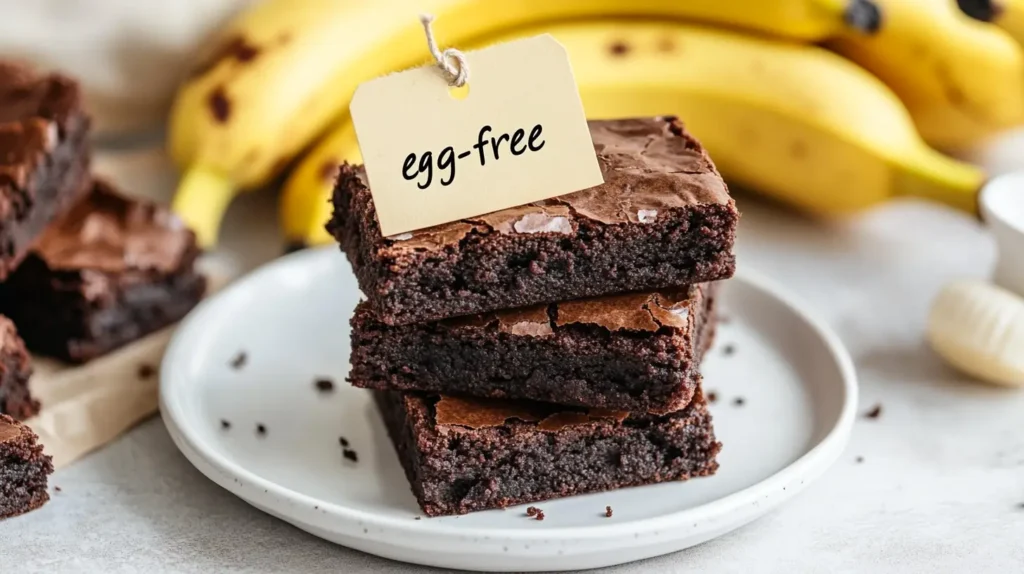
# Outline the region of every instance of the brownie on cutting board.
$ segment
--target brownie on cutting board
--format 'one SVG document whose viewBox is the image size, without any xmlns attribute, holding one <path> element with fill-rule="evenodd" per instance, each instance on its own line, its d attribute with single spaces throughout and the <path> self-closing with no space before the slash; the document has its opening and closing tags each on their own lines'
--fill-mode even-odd
<svg viewBox="0 0 1024 574">
<path fill-rule="evenodd" d="M 697 387 L 699 362 L 712 337 L 714 326 L 713 303 L 718 283 L 705 283 L 677 289 L 607 296 L 455 318 L 430 323 L 390 326 L 376 321 L 366 302 L 360 303 L 352 320 L 350 381 L 357 386 L 383 390 L 418 391 L 482 397 L 524 399 L 570 405 L 628 411 L 667 413 L 687 406 Z"/>
<path fill-rule="evenodd" d="M 0 289 L 0 310 L 13 320 L 30 351 L 77 363 L 87 361 L 171 324 L 182 318 L 198 303 L 205 291 L 205 278 L 194 267 L 199 252 L 193 232 L 166 208 L 147 201 L 126 198 L 102 180 L 94 180 L 86 195 L 44 233 L 24 262 Z"/>
<path fill-rule="evenodd" d="M 665 416 L 635 415 L 604 409 L 581 409 L 535 402 L 460 398 L 375 390 L 375 398 L 414 493 L 425 514 L 432 516 L 459 514 L 617 488 L 681 480 L 714 474 L 718 466 L 715 459 L 721 446 L 715 439 L 704 397 L 698 393 L 687 408 Z"/>
<path fill-rule="evenodd" d="M 57 74 L 41 75 L 30 69 L 13 63 L 0 61 L 0 280 L 6 278 L 25 257 L 29 249 L 47 225 L 67 209 L 86 188 L 89 154 L 87 139 L 90 121 L 83 109 L 79 86 L 73 80 Z"/>
<path fill-rule="evenodd" d="M 27 427 L 7 415 L 0 414 L 0 519 L 8 518 L 22 514 L 38 508 L 49 500 L 47 489 L 48 477 L 54 470 L 51 458 L 43 453 L 43 447 L 37 443 L 38 437 Z"/>
<path fill-rule="evenodd" d="M 617 293 L 652 290 L 729 278 L 736 268 L 732 251 L 738 215 L 727 188 L 705 150 L 674 117 L 588 122 L 605 184 L 547 200 L 386 238 L 382 238 L 364 169 L 342 164 L 333 197 L 334 213 L 327 227 L 346 253 L 376 319 L 388 325 L 409 324 L 451 317 Z"/>
</svg>

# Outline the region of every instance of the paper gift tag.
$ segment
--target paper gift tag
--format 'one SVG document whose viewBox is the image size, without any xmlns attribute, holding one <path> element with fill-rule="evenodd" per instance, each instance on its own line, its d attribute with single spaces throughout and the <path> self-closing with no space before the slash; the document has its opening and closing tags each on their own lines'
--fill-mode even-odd
<svg viewBox="0 0 1024 574">
<path fill-rule="evenodd" d="M 446 77 L 435 65 L 400 72 L 363 83 L 355 92 L 350 109 L 383 236 L 389 236 L 566 194 L 604 183 L 566 50 L 548 34 L 494 46 L 465 54 L 469 71 L 468 94 L 450 86 Z"/>
</svg>

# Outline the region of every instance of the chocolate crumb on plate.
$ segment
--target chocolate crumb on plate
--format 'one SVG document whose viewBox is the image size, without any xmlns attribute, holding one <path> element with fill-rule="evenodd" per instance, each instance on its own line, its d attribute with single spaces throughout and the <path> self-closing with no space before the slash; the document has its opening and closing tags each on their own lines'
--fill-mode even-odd
<svg viewBox="0 0 1024 574">
<path fill-rule="evenodd" d="M 246 365 L 247 361 L 247 355 L 245 351 L 240 351 L 231 362 L 230 366 L 235 369 L 240 369 Z"/>
<path fill-rule="evenodd" d="M 735 345 L 731 344 L 726 344 L 723 348 L 723 356 L 732 356 L 736 351 Z"/>
<path fill-rule="evenodd" d="M 609 518 L 613 517 L 613 510 L 611 506 L 606 506 L 605 512 L 605 516 Z"/>
<path fill-rule="evenodd" d="M 708 393 L 707 391 L 706 398 L 708 403 L 713 403 L 717 401 L 717 393 L 713 391 L 709 391 Z"/>
<path fill-rule="evenodd" d="M 334 389 L 334 382 L 327 378 L 319 378 L 314 383 L 316 388 L 319 392 L 324 393 L 332 392 Z"/>
<path fill-rule="evenodd" d="M 540 511 L 537 507 L 531 506 L 527 508 L 526 512 L 527 516 L 533 517 L 537 515 Z"/>
<path fill-rule="evenodd" d="M 545 515 L 543 511 L 538 511 L 535 518 L 536 520 L 541 521 L 545 519 Z"/>
<path fill-rule="evenodd" d="M 225 419 L 220 419 L 221 428 L 225 430 L 230 429 L 231 425 L 229 421 Z"/>
<path fill-rule="evenodd" d="M 880 402 L 871 409 L 864 414 L 864 417 L 870 419 L 878 419 L 882 412 L 882 406 Z"/>
<path fill-rule="evenodd" d="M 857 456 L 855 460 L 859 464 L 864 462 L 864 457 L 862 456 Z"/>
<path fill-rule="evenodd" d="M 419 516 L 414 517 L 415 520 L 421 520 L 421 517 Z"/>
<path fill-rule="evenodd" d="M 267 430 L 265 425 L 261 423 L 258 423 L 256 427 L 257 433 L 262 436 L 266 434 Z"/>
<path fill-rule="evenodd" d="M 56 492 L 62 492 L 62 491 L 61 487 L 57 486 L 54 486 L 55 493 Z"/>
<path fill-rule="evenodd" d="M 745 403 L 745 399 L 742 397 L 736 397 L 732 403 L 736 406 L 743 406 Z"/>
<path fill-rule="evenodd" d="M 155 369 L 152 365 L 148 364 L 143 364 L 139 366 L 137 374 L 139 379 L 148 379 L 155 374 Z"/>
<path fill-rule="evenodd" d="M 358 462 L 358 457 L 356 451 L 347 448 L 343 450 L 343 457 L 353 462 Z"/>
<path fill-rule="evenodd" d="M 344 437 L 339 437 L 339 441 L 340 445 L 344 448 L 348 448 L 350 444 L 348 440 Z"/>
</svg>

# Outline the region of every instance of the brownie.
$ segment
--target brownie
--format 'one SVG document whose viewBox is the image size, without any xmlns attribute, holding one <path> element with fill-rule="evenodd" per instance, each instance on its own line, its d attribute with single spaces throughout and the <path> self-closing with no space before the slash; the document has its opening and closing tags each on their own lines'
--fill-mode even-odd
<svg viewBox="0 0 1024 574">
<path fill-rule="evenodd" d="M 24 343 L 17 333 L 14 324 L 6 317 L 0 315 L 0 414 L 10 415 L 16 419 L 24 420 L 36 414 L 39 409 L 39 403 L 32 398 L 29 392 L 28 383 L 32 373 L 31 360 Z"/>
<path fill-rule="evenodd" d="M 504 507 L 559 497 L 710 475 L 717 470 L 716 456 L 721 446 L 714 438 L 710 416 L 699 392 L 687 408 L 668 415 L 635 415 L 604 409 L 585 410 L 537 402 L 460 398 L 375 390 L 375 398 L 417 500 L 427 516 L 437 516 Z"/>
<path fill-rule="evenodd" d="M 377 321 L 365 301 L 358 306 L 352 321 L 352 348 L 350 381 L 357 386 L 385 390 L 410 390 L 482 397 L 524 399 L 579 406 L 639 412 L 669 413 L 688 405 L 697 387 L 698 367 L 715 322 L 710 316 L 717 282 L 654 292 L 615 295 L 460 317 L 429 323 L 389 326 Z"/>
<path fill-rule="evenodd" d="M 150 202 L 124 197 L 103 180 L 94 180 L 87 194 L 45 232 L 24 262 L 0 289 L 0 310 L 13 320 L 30 350 L 76 363 L 87 361 L 173 323 L 180 319 L 198 303 L 205 291 L 205 278 L 194 268 L 199 252 L 194 233 L 166 208 Z"/>
<path fill-rule="evenodd" d="M 0 414 L 0 519 L 16 516 L 38 508 L 48 501 L 47 485 L 48 477 L 54 470 L 51 458 L 43 453 L 43 447 L 37 443 L 38 437 L 27 427 L 7 415 Z"/>
<path fill-rule="evenodd" d="M 430 321 L 451 317 L 624 292 L 646 291 L 729 278 L 736 268 L 732 251 L 739 214 L 724 182 L 704 149 L 674 117 L 588 122 L 605 184 L 567 195 L 386 238 L 381 235 L 364 169 L 342 164 L 333 196 L 334 210 L 328 229 L 347 255 L 377 321 L 391 325 Z"/>
<path fill-rule="evenodd" d="M 20 65 L 0 61 L 0 280 L 6 278 L 26 256 L 31 246 L 50 223 L 70 207 L 86 188 L 89 159 L 88 135 L 90 120 L 82 108 L 82 98 L 78 84 L 69 78 L 55 74 L 43 75 Z"/>
</svg>

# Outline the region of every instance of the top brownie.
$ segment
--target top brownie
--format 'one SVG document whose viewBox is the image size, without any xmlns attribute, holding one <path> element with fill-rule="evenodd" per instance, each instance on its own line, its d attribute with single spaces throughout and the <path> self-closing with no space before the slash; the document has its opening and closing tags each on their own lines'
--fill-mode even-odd
<svg viewBox="0 0 1024 574">
<path fill-rule="evenodd" d="M 29 249 L 48 224 L 68 209 L 85 190 L 89 156 L 86 138 L 90 122 L 83 110 L 80 89 L 75 81 L 57 74 L 41 75 L 26 67 L 0 61 L 0 280 L 6 277 L 27 254 Z"/>
<path fill-rule="evenodd" d="M 705 150 L 673 117 L 588 122 L 605 184 L 563 196 L 391 237 L 382 237 L 363 168 L 342 164 L 333 197 L 334 213 L 327 229 L 341 244 L 378 321 L 390 325 L 407 324 L 477 313 L 629 291 L 651 290 L 723 279 L 732 276 L 735 266 L 732 250 L 739 214 L 725 184 Z"/>
</svg>

